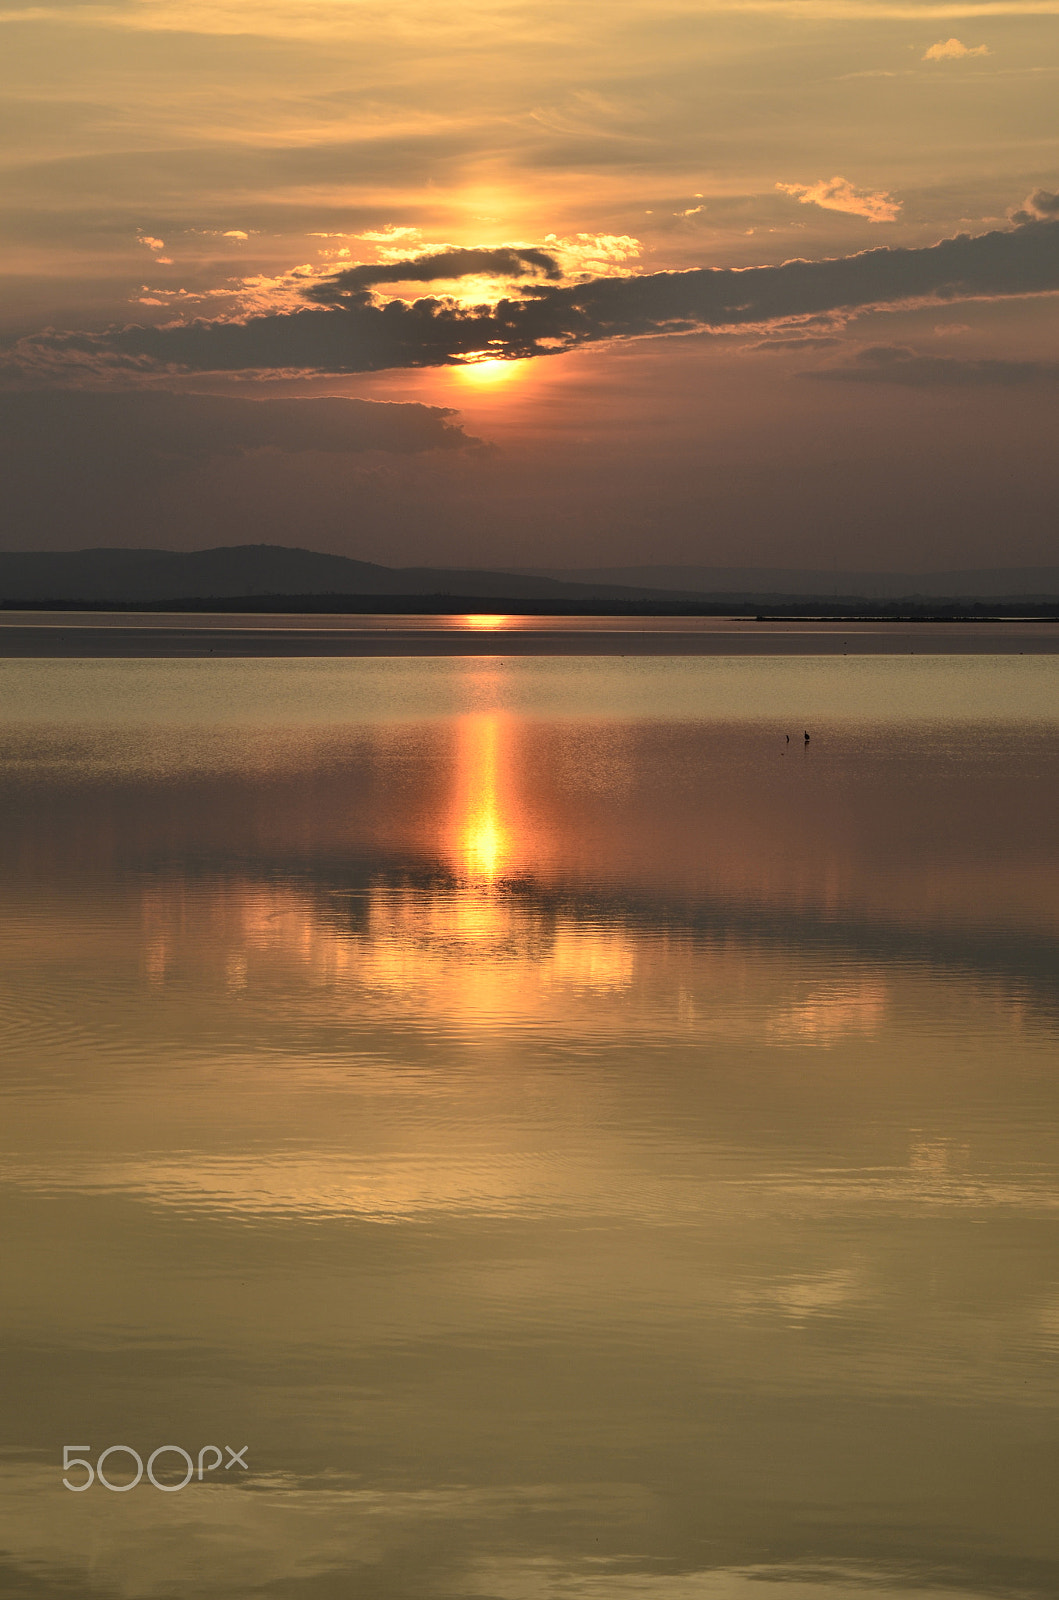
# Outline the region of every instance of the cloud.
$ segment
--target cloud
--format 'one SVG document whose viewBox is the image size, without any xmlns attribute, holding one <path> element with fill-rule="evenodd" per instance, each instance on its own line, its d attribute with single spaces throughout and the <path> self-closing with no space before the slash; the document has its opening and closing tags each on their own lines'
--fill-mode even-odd
<svg viewBox="0 0 1059 1600">
<path fill-rule="evenodd" d="M 874 223 L 895 221 L 902 204 L 884 191 L 857 190 L 845 177 L 837 175 L 829 180 L 820 180 L 811 186 L 777 183 L 776 188 L 795 197 L 803 204 L 815 204 L 822 208 L 861 216 Z"/>
<path fill-rule="evenodd" d="M 388 225 L 380 230 L 372 230 L 355 235 L 361 240 L 383 244 L 392 244 L 396 241 L 410 241 L 421 237 L 421 231 L 418 227 L 407 225 Z M 322 237 L 349 237 L 348 234 L 317 234 L 311 236 Z"/>
<path fill-rule="evenodd" d="M 157 253 L 165 250 L 166 246 L 162 239 L 141 233 L 137 235 L 139 242 L 143 244 L 154 254 L 154 258 L 157 263 L 165 265 L 173 265 L 173 258 Z"/>
<path fill-rule="evenodd" d="M 783 335 L 764 338 L 742 347 L 747 353 L 771 353 L 787 354 L 834 347 L 842 343 L 841 339 L 833 335 L 820 335 L 796 333 L 792 335 Z"/>
<path fill-rule="evenodd" d="M 1035 220 L 1027 225 L 974 236 L 960 235 L 926 247 L 882 247 L 845 257 L 748 268 L 700 268 L 689 271 L 600 277 L 576 284 L 528 283 L 519 298 L 504 298 L 494 306 L 463 307 L 434 297 L 377 305 L 362 291 L 345 297 L 340 273 L 334 300 L 234 319 L 198 320 L 152 327 L 130 325 L 99 334 L 49 330 L 18 342 L 5 362 L 12 381 L 81 382 L 172 371 L 280 370 L 340 373 L 455 364 L 481 353 L 510 358 L 542 356 L 591 343 L 648 336 L 743 328 L 761 330 L 814 321 L 838 323 L 871 308 L 958 302 L 1059 292 L 1059 221 Z M 308 300 L 321 284 L 312 281 L 302 292 Z"/>
<path fill-rule="evenodd" d="M 641 241 L 634 236 L 578 232 L 569 236 L 546 235 L 545 242 L 548 252 L 555 257 L 565 278 L 575 278 L 631 275 L 634 269 L 628 264 L 640 256 L 642 246 Z"/>
<path fill-rule="evenodd" d="M 848 364 L 800 373 L 800 377 L 828 381 L 863 383 L 886 383 L 912 387 L 958 386 L 963 387 L 1059 387 L 1059 362 L 1001 360 L 989 358 L 971 359 L 921 354 L 907 347 L 882 345 L 862 349 Z"/>
<path fill-rule="evenodd" d="M 256 524 L 282 534 L 285 520 L 325 512 L 337 528 L 355 526 L 358 508 L 348 496 L 368 493 L 372 477 L 398 471 L 402 484 L 423 470 L 436 475 L 442 461 L 483 460 L 488 448 L 461 430 L 447 408 L 333 397 L 255 400 L 238 397 L 164 392 L 43 390 L 0 396 L 0 471 L 4 484 L 7 543 L 34 545 L 185 541 L 190 534 L 222 541 L 237 532 L 257 538 Z"/>
<path fill-rule="evenodd" d="M 313 542 L 298 537 L 305 529 L 332 539 L 341 549 L 363 529 L 377 542 L 385 525 L 436 527 L 445 515 L 438 505 L 437 484 L 484 469 L 493 451 L 461 430 L 448 408 L 334 397 L 252 400 L 234 396 L 185 393 L 52 390 L 0 395 L 0 473 L 4 486 L 6 547 L 49 548 L 96 545 L 273 542 Z"/>
<path fill-rule="evenodd" d="M 1022 207 L 1011 214 L 1011 221 L 1018 226 L 1059 218 L 1059 194 L 1042 189 L 1036 189 L 1024 202 Z"/>
<path fill-rule="evenodd" d="M 0 394 L 0 434 L 5 452 L 20 461 L 57 457 L 66 465 L 109 460 L 181 463 L 270 447 L 285 452 L 363 453 L 381 451 L 404 455 L 430 450 L 467 448 L 479 444 L 451 420 L 456 414 L 448 408 L 331 397 L 296 399 L 249 400 L 237 397 L 152 391 L 97 392 L 67 389 Z"/>
<path fill-rule="evenodd" d="M 344 270 L 305 290 L 305 298 L 322 305 L 339 305 L 366 300 L 371 286 L 384 283 L 427 282 L 482 275 L 509 278 L 518 278 L 533 275 L 556 281 L 561 278 L 562 272 L 554 256 L 539 248 L 500 247 L 491 249 L 453 248 L 437 253 L 382 263 L 361 264 Z"/>
<path fill-rule="evenodd" d="M 930 46 L 923 55 L 922 60 L 929 61 L 954 60 L 991 54 L 988 46 L 967 47 L 954 36 L 947 40 L 938 42 Z"/>
</svg>

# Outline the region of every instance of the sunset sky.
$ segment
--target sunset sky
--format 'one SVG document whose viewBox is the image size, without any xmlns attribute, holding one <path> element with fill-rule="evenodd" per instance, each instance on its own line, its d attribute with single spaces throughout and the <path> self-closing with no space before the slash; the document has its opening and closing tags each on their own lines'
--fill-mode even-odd
<svg viewBox="0 0 1059 1600">
<path fill-rule="evenodd" d="M 8 550 L 118 545 L 190 548 L 267 540 L 396 564 L 578 567 L 651 562 L 876 569 L 1055 564 L 1059 354 L 1059 0 L 930 4 L 895 0 L 596 0 L 587 4 L 345 0 L 44 0 L 2 12 L 7 141 L 2 174 L 5 250 L 0 386 Z"/>
</svg>

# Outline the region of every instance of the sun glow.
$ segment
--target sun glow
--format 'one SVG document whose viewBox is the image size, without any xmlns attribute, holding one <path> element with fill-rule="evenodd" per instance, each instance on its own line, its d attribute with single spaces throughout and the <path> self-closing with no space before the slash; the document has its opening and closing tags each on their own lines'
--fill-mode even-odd
<svg viewBox="0 0 1059 1600">
<path fill-rule="evenodd" d="M 461 381 L 474 387 L 490 388 L 507 383 L 524 374 L 530 363 L 525 359 L 489 358 L 463 364 L 454 369 Z"/>
<path fill-rule="evenodd" d="M 467 614 L 462 619 L 465 626 L 472 629 L 491 630 L 503 628 L 509 620 L 506 614 Z"/>
</svg>

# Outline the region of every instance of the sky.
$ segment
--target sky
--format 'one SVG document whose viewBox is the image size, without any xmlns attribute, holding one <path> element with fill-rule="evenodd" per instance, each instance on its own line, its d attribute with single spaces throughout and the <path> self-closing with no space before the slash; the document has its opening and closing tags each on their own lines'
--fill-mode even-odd
<svg viewBox="0 0 1059 1600">
<path fill-rule="evenodd" d="M 888 570 L 1059 564 L 1054 460 L 1059 399 L 1059 0 L 585 0 L 479 0 L 440 7 L 435 0 L 41 0 L 1 11 L 3 280 L 0 358 L 2 548 L 54 550 L 100 545 L 188 549 L 262 540 L 389 563 L 548 568 L 674 564 Z"/>
</svg>

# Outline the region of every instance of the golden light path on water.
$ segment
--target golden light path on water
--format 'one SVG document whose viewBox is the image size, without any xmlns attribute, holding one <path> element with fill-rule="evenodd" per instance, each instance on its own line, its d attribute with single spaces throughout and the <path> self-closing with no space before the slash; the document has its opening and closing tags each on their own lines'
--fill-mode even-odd
<svg viewBox="0 0 1059 1600">
<path fill-rule="evenodd" d="M 501 729 L 499 714 L 484 714 L 464 719 L 459 730 L 459 767 L 462 804 L 458 827 L 460 864 L 471 881 L 492 885 L 507 865 L 512 851 L 511 823 L 503 817 L 500 761 Z"/>
</svg>

